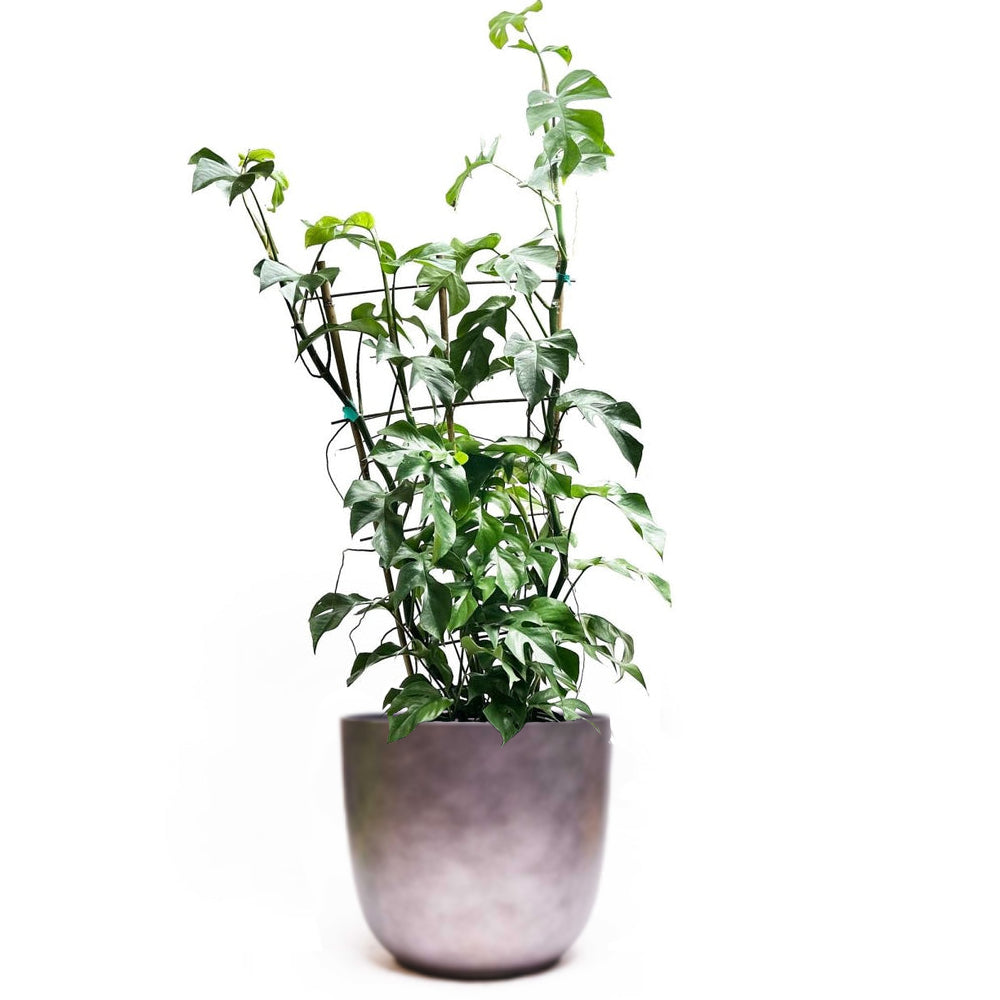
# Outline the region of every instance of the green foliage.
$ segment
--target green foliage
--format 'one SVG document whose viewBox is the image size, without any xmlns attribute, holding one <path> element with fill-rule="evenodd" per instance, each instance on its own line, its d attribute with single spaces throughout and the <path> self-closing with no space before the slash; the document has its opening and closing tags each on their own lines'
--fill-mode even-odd
<svg viewBox="0 0 1000 1000">
<path fill-rule="evenodd" d="M 588 104 L 609 97 L 603 82 L 588 70 L 570 70 L 552 89 L 547 65 L 572 62 L 568 45 L 536 45 L 527 18 L 543 8 L 539 1 L 517 12 L 502 12 L 489 22 L 492 45 L 527 51 L 538 64 L 542 85 L 527 96 L 527 127 L 541 136 L 535 160 L 525 180 L 498 163 L 496 139 L 466 162 L 445 198 L 454 207 L 475 170 L 500 169 L 539 202 L 546 229 L 532 239 L 506 242 L 495 231 L 466 241 L 456 238 L 423 243 L 400 254 L 378 235 L 375 218 L 367 211 L 306 221 L 303 243 L 313 261 L 300 271 L 279 255 L 266 215 L 281 206 L 288 183 L 269 148 L 251 148 L 237 155 L 235 166 L 207 147 L 192 155 L 194 191 L 214 186 L 245 207 L 266 254 L 254 270 L 261 292 L 277 288 L 296 334 L 296 358 L 335 392 L 339 431 L 349 424 L 361 465 L 343 495 L 354 551 L 369 552 L 386 584 L 381 595 L 368 597 L 336 587 L 317 601 L 308 618 L 314 651 L 321 637 L 350 620 L 351 635 L 375 633 L 353 660 L 346 684 L 405 668 L 405 675 L 384 699 L 392 741 L 406 737 L 419 724 L 436 719 L 487 720 L 506 744 L 530 721 L 584 719 L 592 710 L 579 696 L 585 661 L 594 660 L 645 685 L 630 635 L 610 620 L 583 608 L 582 577 L 597 567 L 650 585 L 669 603 L 670 587 L 662 577 L 620 557 L 575 557 L 577 514 L 591 496 L 609 502 L 660 557 L 665 539 L 642 495 L 613 482 L 593 485 L 578 481 L 578 464 L 562 443 L 564 416 L 575 409 L 590 425 L 603 426 L 636 472 L 644 449 L 635 435 L 641 421 L 633 405 L 595 389 L 563 388 L 573 374 L 578 341 L 562 322 L 568 259 L 560 182 L 603 168 L 609 155 L 602 116 Z M 341 269 L 319 266 L 319 260 L 358 250 L 372 265 L 382 290 L 338 318 L 324 298 Z M 493 437 L 473 432 L 459 420 L 483 411 L 462 408 L 492 398 L 517 398 L 515 432 Z M 367 384 L 363 371 L 383 374 L 382 391 Z M 416 284 L 411 302 L 421 314 L 403 306 L 403 289 Z M 256 197 L 261 183 L 270 186 L 270 201 Z M 498 286 L 478 295 L 478 283 Z"/>
</svg>

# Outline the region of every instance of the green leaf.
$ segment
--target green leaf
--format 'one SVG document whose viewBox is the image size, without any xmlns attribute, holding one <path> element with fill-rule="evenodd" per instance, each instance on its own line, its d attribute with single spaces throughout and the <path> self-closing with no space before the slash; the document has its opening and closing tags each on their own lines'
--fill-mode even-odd
<svg viewBox="0 0 1000 1000">
<path fill-rule="evenodd" d="M 475 549 L 484 557 L 488 556 L 496 547 L 503 536 L 504 528 L 502 522 L 488 513 L 484 510 L 480 510 L 479 514 L 480 526 L 475 538 Z"/>
<path fill-rule="evenodd" d="M 569 47 L 565 45 L 559 46 L 547 45 L 540 49 L 541 53 L 546 53 L 551 52 L 557 54 L 564 60 L 567 65 L 571 63 L 572 59 L 572 53 Z M 540 51 L 528 41 L 521 39 L 517 43 L 511 44 L 511 48 L 523 49 L 537 55 Z"/>
<path fill-rule="evenodd" d="M 335 235 L 342 225 L 342 220 L 332 216 L 323 216 L 315 223 L 307 225 L 305 236 L 305 248 L 324 244 L 334 239 Z"/>
<path fill-rule="evenodd" d="M 585 559 L 570 560 L 571 569 L 584 571 L 590 568 L 598 566 L 607 568 L 630 579 L 642 579 L 648 581 L 668 603 L 672 603 L 669 583 L 657 574 L 645 572 L 623 558 L 607 558 L 598 556 Z"/>
<path fill-rule="evenodd" d="M 647 573 L 646 576 L 647 579 L 667 602 L 668 604 L 672 604 L 671 590 L 669 582 L 654 573 Z"/>
<path fill-rule="evenodd" d="M 347 686 L 351 686 L 363 673 L 369 667 L 376 663 L 393 657 L 399 653 L 402 647 L 395 643 L 387 642 L 382 644 L 373 651 L 366 653 L 359 653 L 355 660 L 349 677 L 347 681 Z"/>
<path fill-rule="evenodd" d="M 520 388 L 531 409 L 548 394 L 550 386 L 543 372 L 548 370 L 563 380 L 567 377 L 570 357 L 576 357 L 577 348 L 575 339 L 570 331 L 562 330 L 550 337 L 534 340 L 530 340 L 517 330 L 507 338 L 505 356 L 513 358 L 515 375 Z"/>
<path fill-rule="evenodd" d="M 573 720 L 585 716 L 589 716 L 593 714 L 589 706 L 584 702 L 575 698 L 563 698 L 558 701 L 558 706 L 567 720 Z"/>
<path fill-rule="evenodd" d="M 508 42 L 508 30 L 512 29 L 518 32 L 525 31 L 526 14 L 542 10 L 542 0 L 537 0 L 519 12 L 515 13 L 504 10 L 489 20 L 489 36 L 491 41 L 498 49 L 502 49 Z"/>
<path fill-rule="evenodd" d="M 595 643 L 607 643 L 607 647 L 598 645 L 596 650 L 620 667 L 631 662 L 634 652 L 634 642 L 631 636 L 603 617 L 597 615 L 583 614 L 580 619 L 588 638 Z M 620 641 L 622 645 L 622 652 L 618 653 L 617 646 Z"/>
<path fill-rule="evenodd" d="M 352 536 L 356 535 L 360 528 L 367 524 L 377 520 L 382 516 L 385 504 L 386 492 L 376 483 L 370 480 L 361 479 L 353 481 L 344 498 L 344 506 L 351 508 L 350 521 L 350 532 Z"/>
<path fill-rule="evenodd" d="M 559 164 L 560 175 L 564 181 L 580 164 L 583 158 L 581 143 L 588 143 L 600 150 L 602 155 L 612 155 L 604 140 L 604 123 L 601 114 L 595 110 L 574 108 L 573 104 L 580 101 L 602 99 L 610 96 L 604 84 L 589 70 L 580 69 L 569 72 L 558 85 L 555 95 L 536 89 L 529 94 L 526 115 L 529 129 L 532 133 L 540 127 L 549 124 L 542 143 L 548 161 Z"/>
<path fill-rule="evenodd" d="M 654 522 L 644 497 L 637 493 L 622 492 L 609 494 L 608 499 L 622 510 L 638 534 L 662 557 L 665 543 L 665 534 Z"/>
<path fill-rule="evenodd" d="M 664 532 L 654 522 L 644 498 L 641 494 L 627 492 L 620 484 L 611 483 L 598 486 L 588 486 L 574 483 L 571 490 L 571 497 L 580 498 L 590 495 L 601 496 L 621 509 L 635 529 L 654 549 L 662 558 L 665 541 Z"/>
<path fill-rule="evenodd" d="M 356 212 L 344 219 L 332 216 L 323 216 L 314 223 L 306 223 L 305 247 L 324 244 L 336 239 L 345 238 L 356 244 L 360 242 L 370 245 L 374 245 L 371 240 L 366 238 L 359 240 L 356 234 L 349 233 L 345 230 L 353 228 L 360 228 L 371 231 L 375 226 L 375 221 L 370 212 Z"/>
<path fill-rule="evenodd" d="M 240 176 L 239 172 L 215 154 L 201 156 L 195 163 L 195 168 L 192 181 L 192 192 L 195 192 L 220 181 L 229 184 L 236 181 Z"/>
<path fill-rule="evenodd" d="M 420 624 L 422 628 L 439 640 L 443 638 L 451 617 L 451 592 L 447 585 L 438 581 L 428 573 L 425 573 L 425 592 L 420 617 Z"/>
<path fill-rule="evenodd" d="M 496 275 L 513 285 L 519 293 L 530 296 L 541 284 L 541 276 L 535 271 L 534 266 L 555 269 L 558 259 L 557 249 L 550 245 L 542 244 L 539 238 L 512 249 L 508 254 L 497 257 L 478 265 L 477 269 L 483 273 Z"/>
<path fill-rule="evenodd" d="M 270 160 L 274 160 L 275 156 L 274 152 L 265 148 L 251 149 L 245 157 L 246 161 L 261 163 Z"/>
<path fill-rule="evenodd" d="M 492 296 L 477 309 L 464 314 L 459 322 L 454 339 L 450 347 L 449 359 L 462 395 L 466 395 L 490 376 L 490 359 L 495 346 L 493 340 L 486 336 L 486 331 L 492 329 L 503 339 L 506 335 L 506 322 L 511 307 L 515 300 L 513 296 Z"/>
<path fill-rule="evenodd" d="M 511 597 L 522 587 L 527 583 L 528 577 L 523 556 L 510 548 L 498 548 L 496 552 L 497 564 L 497 582 L 499 587 L 507 597 Z"/>
<path fill-rule="evenodd" d="M 455 208 L 464 185 L 469 179 L 474 171 L 480 167 L 493 163 L 499 140 L 499 136 L 492 141 L 489 147 L 481 146 L 478 156 L 473 160 L 465 156 L 465 167 L 445 194 L 446 203 L 451 207 Z"/>
<path fill-rule="evenodd" d="M 478 495 L 485 485 L 492 480 L 493 474 L 502 463 L 500 459 L 476 453 L 469 455 L 463 468 L 471 495 Z"/>
<path fill-rule="evenodd" d="M 405 737 L 420 723 L 433 720 L 452 707 L 451 699 L 443 698 L 423 674 L 413 674 L 406 678 L 386 706 L 389 714 L 389 742 L 394 742 Z"/>
<path fill-rule="evenodd" d="M 318 600 L 310 613 L 309 622 L 315 653 L 320 637 L 325 633 L 337 628 L 352 609 L 362 604 L 371 604 L 370 599 L 357 594 L 348 594 L 328 593 Z"/>
<path fill-rule="evenodd" d="M 255 273 L 259 276 L 260 281 L 259 292 L 275 284 L 288 282 L 297 283 L 302 275 L 289 266 L 277 261 L 266 259 L 259 263 L 255 269 Z"/>
<path fill-rule="evenodd" d="M 436 263 L 426 263 L 416 277 L 418 282 L 422 287 L 414 295 L 413 302 L 418 308 L 427 309 L 436 301 L 441 288 L 445 288 L 448 296 L 449 315 L 455 315 L 465 309 L 471 300 L 467 284 L 453 268 L 440 265 Z"/>
<path fill-rule="evenodd" d="M 449 245 L 459 273 L 463 272 L 468 263 L 474 254 L 483 250 L 493 250 L 499 245 L 501 238 L 500 233 L 490 233 L 474 239 L 467 243 L 455 238 L 451 240 Z"/>
<path fill-rule="evenodd" d="M 448 630 L 454 630 L 462 627 L 476 611 L 479 605 L 471 586 L 459 589 L 457 599 L 453 601 L 452 611 L 448 626 Z M 457 588 L 452 587 L 453 597 Z"/>
<path fill-rule="evenodd" d="M 491 233 L 467 243 L 454 239 L 449 243 L 427 244 L 409 252 L 413 255 L 419 251 L 422 267 L 417 276 L 417 283 L 423 286 L 414 296 L 413 303 L 422 309 L 427 309 L 434 302 L 442 288 L 446 289 L 448 297 L 449 315 L 457 315 L 466 309 L 470 301 L 469 289 L 461 275 L 471 256 L 478 251 L 495 247 L 500 242 L 499 234 Z"/>
<path fill-rule="evenodd" d="M 249 168 L 247 172 L 265 178 L 270 177 L 274 169 L 274 164 L 273 160 L 265 160 L 255 163 Z"/>
<path fill-rule="evenodd" d="M 375 221 L 372 213 L 361 211 L 349 215 L 343 222 L 343 227 L 353 227 L 362 228 L 368 230 L 375 230 Z"/>
<path fill-rule="evenodd" d="M 647 688 L 647 686 L 643 675 L 639 667 L 632 663 L 623 663 L 620 665 L 623 672 L 626 673 L 635 679 L 641 684 L 643 688 Z"/>
<path fill-rule="evenodd" d="M 399 514 L 389 508 L 388 502 L 378 523 L 372 541 L 372 546 L 378 555 L 383 566 L 389 567 L 403 542 L 403 519 Z"/>
<path fill-rule="evenodd" d="M 436 565 L 443 555 L 449 551 L 455 543 L 456 537 L 456 523 L 441 498 L 440 494 L 435 493 L 431 503 L 431 513 L 434 529 L 432 553 L 432 560 Z"/>
<path fill-rule="evenodd" d="M 483 711 L 485 718 L 501 735 L 503 745 L 507 742 L 523 728 L 527 721 L 528 710 L 526 705 L 508 697 L 498 696 L 493 698 Z"/>
<path fill-rule="evenodd" d="M 603 423 L 622 453 L 637 473 L 642 458 L 643 446 L 625 427 L 642 427 L 638 414 L 630 403 L 616 400 L 606 393 L 595 390 L 579 389 L 561 394 L 556 402 L 556 411 L 565 411 L 573 407 L 577 408 L 587 422 L 593 425 L 597 419 Z"/>
<path fill-rule="evenodd" d="M 436 464 L 432 473 L 431 480 L 433 491 L 446 495 L 454 511 L 460 511 L 470 503 L 470 489 L 464 468 L 442 464 Z"/>
<path fill-rule="evenodd" d="M 273 186 L 271 204 L 268 210 L 274 213 L 279 205 L 284 202 L 284 193 L 287 189 L 289 185 L 288 179 L 284 173 L 280 171 L 276 171 L 272 174 Z"/>
<path fill-rule="evenodd" d="M 423 450 L 439 450 L 446 455 L 444 440 L 434 428 L 428 425 L 416 426 L 402 419 L 393 423 L 377 431 L 376 435 L 382 435 L 402 441 L 407 447 Z"/>
<path fill-rule="evenodd" d="M 537 596 L 528 604 L 527 613 L 542 623 L 561 632 L 565 635 L 582 635 L 582 629 L 576 615 L 565 602 L 544 596 Z"/>
<path fill-rule="evenodd" d="M 412 384 L 423 382 L 434 399 L 442 403 L 449 405 L 455 401 L 456 385 L 451 365 L 445 359 L 426 356 L 412 357 Z"/>
<path fill-rule="evenodd" d="M 188 165 L 196 165 L 200 160 L 205 159 L 212 160 L 216 162 L 232 169 L 224 158 L 207 147 L 203 147 L 192 155 L 188 161 Z"/>
</svg>

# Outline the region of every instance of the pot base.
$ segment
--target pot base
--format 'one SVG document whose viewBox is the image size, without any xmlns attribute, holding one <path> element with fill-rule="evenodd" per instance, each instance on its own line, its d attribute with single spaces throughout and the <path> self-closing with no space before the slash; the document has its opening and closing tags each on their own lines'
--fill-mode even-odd
<svg viewBox="0 0 1000 1000">
<path fill-rule="evenodd" d="M 402 968 L 428 977 L 470 981 L 509 979 L 537 974 L 550 970 L 558 964 L 563 956 L 561 955 L 554 959 L 530 966 L 505 968 L 468 970 L 426 965 L 416 962 L 410 962 L 393 955 L 395 960 Z"/>
</svg>

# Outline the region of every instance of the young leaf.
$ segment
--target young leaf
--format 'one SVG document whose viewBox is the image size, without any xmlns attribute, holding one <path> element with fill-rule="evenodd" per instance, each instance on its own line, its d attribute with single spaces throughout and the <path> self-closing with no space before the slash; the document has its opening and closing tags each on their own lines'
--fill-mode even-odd
<svg viewBox="0 0 1000 1000">
<path fill-rule="evenodd" d="M 508 28 L 520 32 L 525 31 L 526 14 L 542 10 L 542 0 L 536 0 L 518 13 L 503 11 L 489 20 L 489 36 L 491 41 L 498 49 L 502 49 L 508 42 Z"/>
<path fill-rule="evenodd" d="M 469 179 L 474 171 L 480 167 L 493 163 L 499 140 L 499 136 L 492 141 L 488 148 L 481 146 L 480 151 L 475 160 L 471 160 L 467 155 L 465 159 L 465 167 L 445 194 L 446 203 L 451 207 L 455 208 L 464 185 Z"/>
</svg>

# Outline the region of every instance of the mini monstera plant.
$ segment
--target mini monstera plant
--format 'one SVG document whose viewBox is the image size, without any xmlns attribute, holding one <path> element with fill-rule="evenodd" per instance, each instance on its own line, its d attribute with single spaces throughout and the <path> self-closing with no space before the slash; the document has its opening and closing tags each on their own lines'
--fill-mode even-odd
<svg viewBox="0 0 1000 1000">
<path fill-rule="evenodd" d="M 537 45 L 526 19 L 543 4 L 537 1 L 518 13 L 501 12 L 488 23 L 493 45 L 522 50 L 537 61 L 541 85 L 527 96 L 526 123 L 541 148 L 524 176 L 498 161 L 498 139 L 470 158 L 444 197 L 453 208 L 474 171 L 499 169 L 537 203 L 544 231 L 512 246 L 494 232 L 465 241 L 429 242 L 401 253 L 380 235 L 370 212 L 322 217 L 306 225 L 303 244 L 313 262 L 300 272 L 280 254 L 268 218 L 282 204 L 288 184 L 269 149 L 248 149 L 232 164 L 206 147 L 192 155 L 194 191 L 214 186 L 245 209 L 266 255 L 254 268 L 261 288 L 280 294 L 296 335 L 298 360 L 332 391 L 343 411 L 334 438 L 347 431 L 359 473 L 342 494 L 353 536 L 359 536 L 381 569 L 382 592 L 362 594 L 336 587 L 317 601 L 308 619 L 313 643 L 345 622 L 381 616 L 387 628 L 374 648 L 356 652 L 347 685 L 384 660 L 398 663 L 402 677 L 384 698 L 391 740 L 399 740 L 426 720 L 486 720 L 508 741 L 531 720 L 570 720 L 591 715 L 579 692 L 585 658 L 597 660 L 645 685 L 629 634 L 607 618 L 577 604 L 580 577 L 597 567 L 648 581 L 669 602 L 668 582 L 618 557 L 575 558 L 577 513 L 590 497 L 613 504 L 661 558 L 664 539 L 643 496 L 615 482 L 579 482 L 577 462 L 562 441 L 574 416 L 607 432 L 636 472 L 644 449 L 635 435 L 641 419 L 632 405 L 595 388 L 565 388 L 577 356 L 577 339 L 565 323 L 569 260 L 563 207 L 566 184 L 604 169 L 611 155 L 598 102 L 610 96 L 603 82 L 588 69 L 567 69 L 573 57 L 568 45 Z M 374 298 L 334 288 L 340 269 L 325 262 L 341 251 L 367 254 L 379 289 Z M 473 405 L 490 402 L 516 412 L 516 431 L 498 436 L 476 433 Z M 377 376 L 382 375 L 382 405 L 366 410 Z M 335 299 L 356 297 L 349 319 L 338 316 Z M 506 380 L 517 388 L 499 397 L 495 387 Z M 565 71 L 553 87 L 553 63 Z"/>
</svg>

